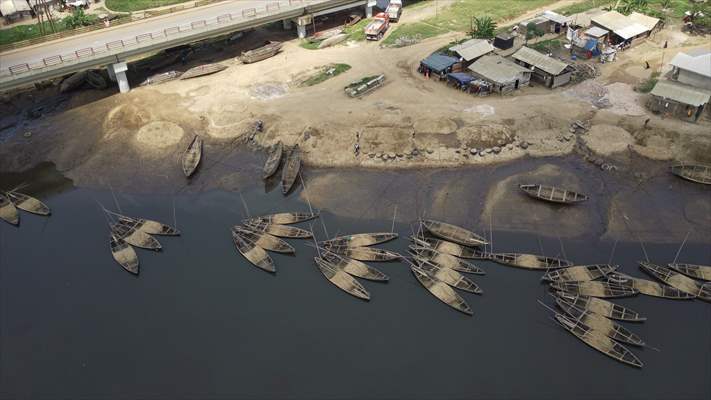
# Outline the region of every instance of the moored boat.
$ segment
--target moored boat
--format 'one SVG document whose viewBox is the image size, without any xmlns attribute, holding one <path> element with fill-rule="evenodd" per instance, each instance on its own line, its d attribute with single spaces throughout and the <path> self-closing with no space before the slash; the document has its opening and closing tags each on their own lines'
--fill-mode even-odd
<svg viewBox="0 0 711 400">
<path fill-rule="evenodd" d="M 9 223 L 13 225 L 19 225 L 19 214 L 16 207 L 8 197 L 4 194 L 0 192 L 0 218 Z"/>
<path fill-rule="evenodd" d="M 562 204 L 572 204 L 581 202 L 588 200 L 588 196 L 572 191 L 555 187 L 538 184 L 526 184 L 518 186 L 522 191 L 531 197 L 542 200 Z"/>
<path fill-rule="evenodd" d="M 535 270 L 544 270 L 566 268 L 574 265 L 570 261 L 562 259 L 531 254 L 509 253 L 489 253 L 489 259 L 499 264 L 521 268 Z"/>
<path fill-rule="evenodd" d="M 673 174 L 682 178 L 693 182 L 702 184 L 711 185 L 711 166 L 701 165 L 680 164 L 672 166 L 671 170 Z"/>
<path fill-rule="evenodd" d="M 273 41 L 268 41 L 261 47 L 251 50 L 242 52 L 240 58 L 243 63 L 252 63 L 260 61 L 271 57 L 277 54 L 280 50 L 283 44 L 281 42 Z"/>
<path fill-rule="evenodd" d="M 663 282 L 688 294 L 693 295 L 702 300 L 711 302 L 711 283 L 703 284 L 668 268 L 645 262 L 640 262 L 640 268 L 653 277 Z"/>
<path fill-rule="evenodd" d="M 145 233 L 153 235 L 172 236 L 176 236 L 180 235 L 180 231 L 173 227 L 156 221 L 129 217 L 125 216 L 119 216 L 118 220 L 121 223 L 132 225 L 135 229 Z"/>
<path fill-rule="evenodd" d="M 287 212 L 285 213 L 281 213 L 271 214 L 255 217 L 248 219 L 244 220 L 243 223 L 256 222 L 263 222 L 282 225 L 287 224 L 292 224 L 302 222 L 313 219 L 318 217 L 318 213 L 292 212 Z"/>
<path fill-rule="evenodd" d="M 551 289 L 570 293 L 593 297 L 608 298 L 627 297 L 636 295 L 638 291 L 628 286 L 607 282 L 592 281 L 574 282 L 564 282 L 554 281 L 549 283 Z"/>
<path fill-rule="evenodd" d="M 576 307 L 609 318 L 617 320 L 633 322 L 641 322 L 646 320 L 646 317 L 642 317 L 638 312 L 603 299 L 587 296 L 558 291 L 553 293 L 554 296 L 562 299 Z"/>
<path fill-rule="evenodd" d="M 410 263 L 410 269 L 422 286 L 426 288 L 430 293 L 449 306 L 461 312 L 470 315 L 474 315 L 470 307 L 466 302 L 452 287 L 445 283 L 436 279 L 417 266 Z"/>
<path fill-rule="evenodd" d="M 196 134 L 185 152 L 182 157 L 182 168 L 185 176 L 188 178 L 194 173 L 198 166 L 201 160 L 202 152 L 203 140 Z"/>
<path fill-rule="evenodd" d="M 341 269 L 319 257 L 314 257 L 314 260 L 319 269 L 328 280 L 336 286 L 347 293 L 364 300 L 370 300 L 370 293 L 353 277 Z"/>
<path fill-rule="evenodd" d="M 249 229 L 238 226 L 234 226 L 232 229 L 233 234 L 239 234 L 249 241 L 266 250 L 282 253 L 295 253 L 295 249 L 287 242 L 277 237 L 267 233 L 261 232 L 256 232 Z"/>
<path fill-rule="evenodd" d="M 113 259 L 127 271 L 136 275 L 139 273 L 139 263 L 137 255 L 134 249 L 122 239 L 111 233 L 110 244 Z"/>
<path fill-rule="evenodd" d="M 313 236 L 311 232 L 297 227 L 286 225 L 276 224 L 263 221 L 245 221 L 244 225 L 248 228 L 257 232 L 261 232 L 268 233 L 275 236 L 286 238 L 309 238 Z"/>
<path fill-rule="evenodd" d="M 410 251 L 416 259 L 421 258 L 441 267 L 448 268 L 462 272 L 484 275 L 485 271 L 478 267 L 449 254 L 439 252 L 431 248 L 426 247 L 410 246 Z"/>
<path fill-rule="evenodd" d="M 297 143 L 291 150 L 288 155 L 284 166 L 282 170 L 282 179 L 281 183 L 282 187 L 282 192 L 285 196 L 290 191 L 299 175 L 302 163 L 301 158 L 301 152 Z"/>
<path fill-rule="evenodd" d="M 433 278 L 445 283 L 455 288 L 463 290 L 471 293 L 482 294 L 482 291 L 477 284 L 470 280 L 459 272 L 449 268 L 444 268 L 420 258 L 415 258 L 414 260 L 419 268 Z"/>
<path fill-rule="evenodd" d="M 547 272 L 542 278 L 543 280 L 563 282 L 579 282 L 596 280 L 616 270 L 619 266 L 604 264 L 597 264 L 593 265 L 581 265 L 568 267 Z"/>
<path fill-rule="evenodd" d="M 612 339 L 622 342 L 638 346 L 644 346 L 645 344 L 639 336 L 631 332 L 619 324 L 601 315 L 582 309 L 576 307 L 559 296 L 556 300 L 557 305 L 568 315 L 572 318 L 599 332 L 604 334 Z"/>
<path fill-rule="evenodd" d="M 227 69 L 227 66 L 216 64 L 206 64 L 194 67 L 184 72 L 180 77 L 181 80 L 184 80 L 199 77 L 216 73 Z"/>
<path fill-rule="evenodd" d="M 411 239 L 415 244 L 421 247 L 429 247 L 441 253 L 449 254 L 460 258 L 475 259 L 485 259 L 489 257 L 486 254 L 480 250 L 471 248 L 455 243 L 440 239 L 426 238 L 420 238 L 412 235 Z"/>
<path fill-rule="evenodd" d="M 630 287 L 642 294 L 655 297 L 678 300 L 689 300 L 695 298 L 695 296 L 686 293 L 678 289 L 665 284 L 661 284 L 657 282 L 630 276 L 619 272 L 615 272 L 607 275 L 607 281 L 616 284 Z"/>
<path fill-rule="evenodd" d="M 181 73 L 177 71 L 169 71 L 162 73 L 153 75 L 149 77 L 140 84 L 140 86 L 156 85 L 176 79 L 180 77 Z"/>
<path fill-rule="evenodd" d="M 375 281 L 388 281 L 389 277 L 377 269 L 366 264 L 361 261 L 356 260 L 325 250 L 321 254 L 321 258 L 330 263 L 334 266 L 339 268 L 353 276 Z"/>
<path fill-rule="evenodd" d="M 112 232 L 118 238 L 133 246 L 150 250 L 154 250 L 157 251 L 161 249 L 160 243 L 155 238 L 144 232 L 135 229 L 135 223 L 119 222 L 111 225 Z"/>
<path fill-rule="evenodd" d="M 323 247 L 327 250 L 360 261 L 371 261 L 382 262 L 395 260 L 402 257 L 398 254 L 388 250 L 370 247 L 354 247 L 342 246 L 324 245 Z"/>
<path fill-rule="evenodd" d="M 14 205 L 18 209 L 35 214 L 45 216 L 50 215 L 51 212 L 49 207 L 39 200 L 33 197 L 17 192 L 12 191 L 5 194 Z"/>
<path fill-rule="evenodd" d="M 394 239 L 398 237 L 398 233 L 362 233 L 358 234 L 340 236 L 321 242 L 322 245 L 329 245 L 353 247 L 358 247 L 369 246 L 383 243 Z"/>
<path fill-rule="evenodd" d="M 432 220 L 424 220 L 420 223 L 431 233 L 440 238 L 466 246 L 472 246 L 474 247 L 488 244 L 488 242 L 482 237 L 464 228 L 443 222 Z"/>
<path fill-rule="evenodd" d="M 277 170 L 281 162 L 283 151 L 283 146 L 281 140 L 270 152 L 266 161 L 263 168 L 263 179 L 266 179 L 272 176 Z"/>
<path fill-rule="evenodd" d="M 672 263 L 667 265 L 676 271 L 693 278 L 707 281 L 711 281 L 711 266 L 700 265 L 681 263 Z"/>
<path fill-rule="evenodd" d="M 232 234 L 233 242 L 237 250 L 251 263 L 259 268 L 272 273 L 276 272 L 275 266 L 271 257 L 267 254 L 265 250 L 257 246 L 246 238 L 233 231 Z"/>
</svg>

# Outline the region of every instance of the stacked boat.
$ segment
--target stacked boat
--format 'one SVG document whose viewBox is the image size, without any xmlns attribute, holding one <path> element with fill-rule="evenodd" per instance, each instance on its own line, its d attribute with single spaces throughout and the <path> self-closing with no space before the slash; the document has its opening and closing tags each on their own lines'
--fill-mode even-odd
<svg viewBox="0 0 711 400">
<path fill-rule="evenodd" d="M 20 220 L 18 209 L 32 214 L 44 216 L 50 215 L 50 209 L 38 199 L 16 191 L 18 189 L 14 189 L 7 192 L 0 192 L 0 219 L 18 227 Z"/>
</svg>

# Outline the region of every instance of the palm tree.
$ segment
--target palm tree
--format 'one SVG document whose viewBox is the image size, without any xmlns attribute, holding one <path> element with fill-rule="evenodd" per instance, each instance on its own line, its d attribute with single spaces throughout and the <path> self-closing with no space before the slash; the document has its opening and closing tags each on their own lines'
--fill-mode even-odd
<svg viewBox="0 0 711 400">
<path fill-rule="evenodd" d="M 488 16 L 484 16 L 480 17 L 473 17 L 474 27 L 474 31 L 472 36 L 476 38 L 493 38 L 496 28 L 496 23 Z"/>
</svg>

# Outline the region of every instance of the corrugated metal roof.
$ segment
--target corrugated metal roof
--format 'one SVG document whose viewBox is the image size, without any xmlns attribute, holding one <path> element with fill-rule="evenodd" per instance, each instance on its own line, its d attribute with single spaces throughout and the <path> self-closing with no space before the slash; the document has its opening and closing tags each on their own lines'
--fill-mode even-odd
<svg viewBox="0 0 711 400">
<path fill-rule="evenodd" d="M 610 11 L 593 17 L 592 16 L 591 21 L 613 32 L 624 39 L 629 39 L 651 30 L 645 25 L 650 23 L 650 21 L 656 19 L 642 14 L 638 14 L 639 16 L 634 19 L 619 13 L 616 11 Z"/>
<path fill-rule="evenodd" d="M 522 73 L 531 71 L 509 60 L 497 55 L 485 55 L 468 67 L 472 72 L 490 81 L 500 84 L 504 84 L 512 82 L 520 78 Z"/>
<path fill-rule="evenodd" d="M 681 69 L 696 73 L 706 77 L 711 78 L 711 51 L 706 50 L 706 52 L 695 56 L 680 52 L 671 60 L 670 64 Z"/>
<path fill-rule="evenodd" d="M 493 51 L 494 47 L 486 40 L 480 39 L 472 39 L 465 42 L 455 46 L 449 48 L 449 50 L 456 53 L 466 60 L 470 61 L 477 58 L 489 53 Z"/>
<path fill-rule="evenodd" d="M 569 22 L 571 17 L 567 17 L 557 13 L 553 11 L 548 10 L 543 12 L 542 16 L 547 19 L 556 23 L 560 24 L 564 24 Z"/>
<path fill-rule="evenodd" d="M 636 12 L 633 12 L 627 17 L 632 21 L 641 25 L 645 26 L 650 31 L 654 29 L 660 21 L 660 19 Z"/>
<path fill-rule="evenodd" d="M 428 57 L 421 62 L 433 71 L 439 72 L 444 70 L 450 67 L 454 64 L 458 62 L 458 59 L 440 54 L 433 54 Z"/>
<path fill-rule="evenodd" d="M 511 56 L 512 58 L 534 66 L 552 75 L 557 75 L 564 71 L 568 66 L 568 64 L 547 56 L 532 49 L 527 47 L 523 47 Z"/>
<path fill-rule="evenodd" d="M 614 33 L 626 40 L 637 36 L 649 31 L 645 26 L 638 23 L 632 23 L 632 24 L 620 29 L 615 30 Z"/>
<path fill-rule="evenodd" d="M 609 11 L 602 14 L 591 17 L 591 21 L 609 30 L 614 31 L 621 29 L 630 24 L 626 16 L 616 11 Z"/>
<path fill-rule="evenodd" d="M 599 27 L 595 26 L 590 28 L 584 32 L 587 35 L 595 38 L 599 38 L 604 36 L 608 34 L 610 32 L 609 31 Z"/>
<path fill-rule="evenodd" d="M 652 95 L 666 99 L 672 100 L 681 103 L 697 107 L 707 103 L 711 97 L 711 92 L 702 89 L 698 89 L 693 87 L 676 82 L 665 80 L 660 80 L 655 86 L 651 92 Z"/>
<path fill-rule="evenodd" d="M 24 0 L 0 0 L 0 12 L 3 16 L 7 16 L 19 12 L 26 11 L 30 10 L 29 4 Z"/>
</svg>

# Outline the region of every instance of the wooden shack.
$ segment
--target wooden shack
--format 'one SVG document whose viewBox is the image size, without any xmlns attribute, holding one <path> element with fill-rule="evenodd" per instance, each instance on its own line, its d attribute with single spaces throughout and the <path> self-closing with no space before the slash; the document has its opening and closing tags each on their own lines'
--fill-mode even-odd
<svg viewBox="0 0 711 400">
<path fill-rule="evenodd" d="M 571 79 L 573 69 L 568 64 L 538 52 L 528 47 L 523 47 L 511 56 L 513 60 L 518 64 L 532 71 L 532 80 L 540 83 L 549 88 L 554 88 L 568 83 Z"/>
<path fill-rule="evenodd" d="M 468 67 L 474 76 L 488 82 L 492 88 L 492 92 L 502 94 L 509 93 L 520 88 L 520 87 L 529 85 L 532 71 L 498 55 L 485 55 Z"/>
</svg>

